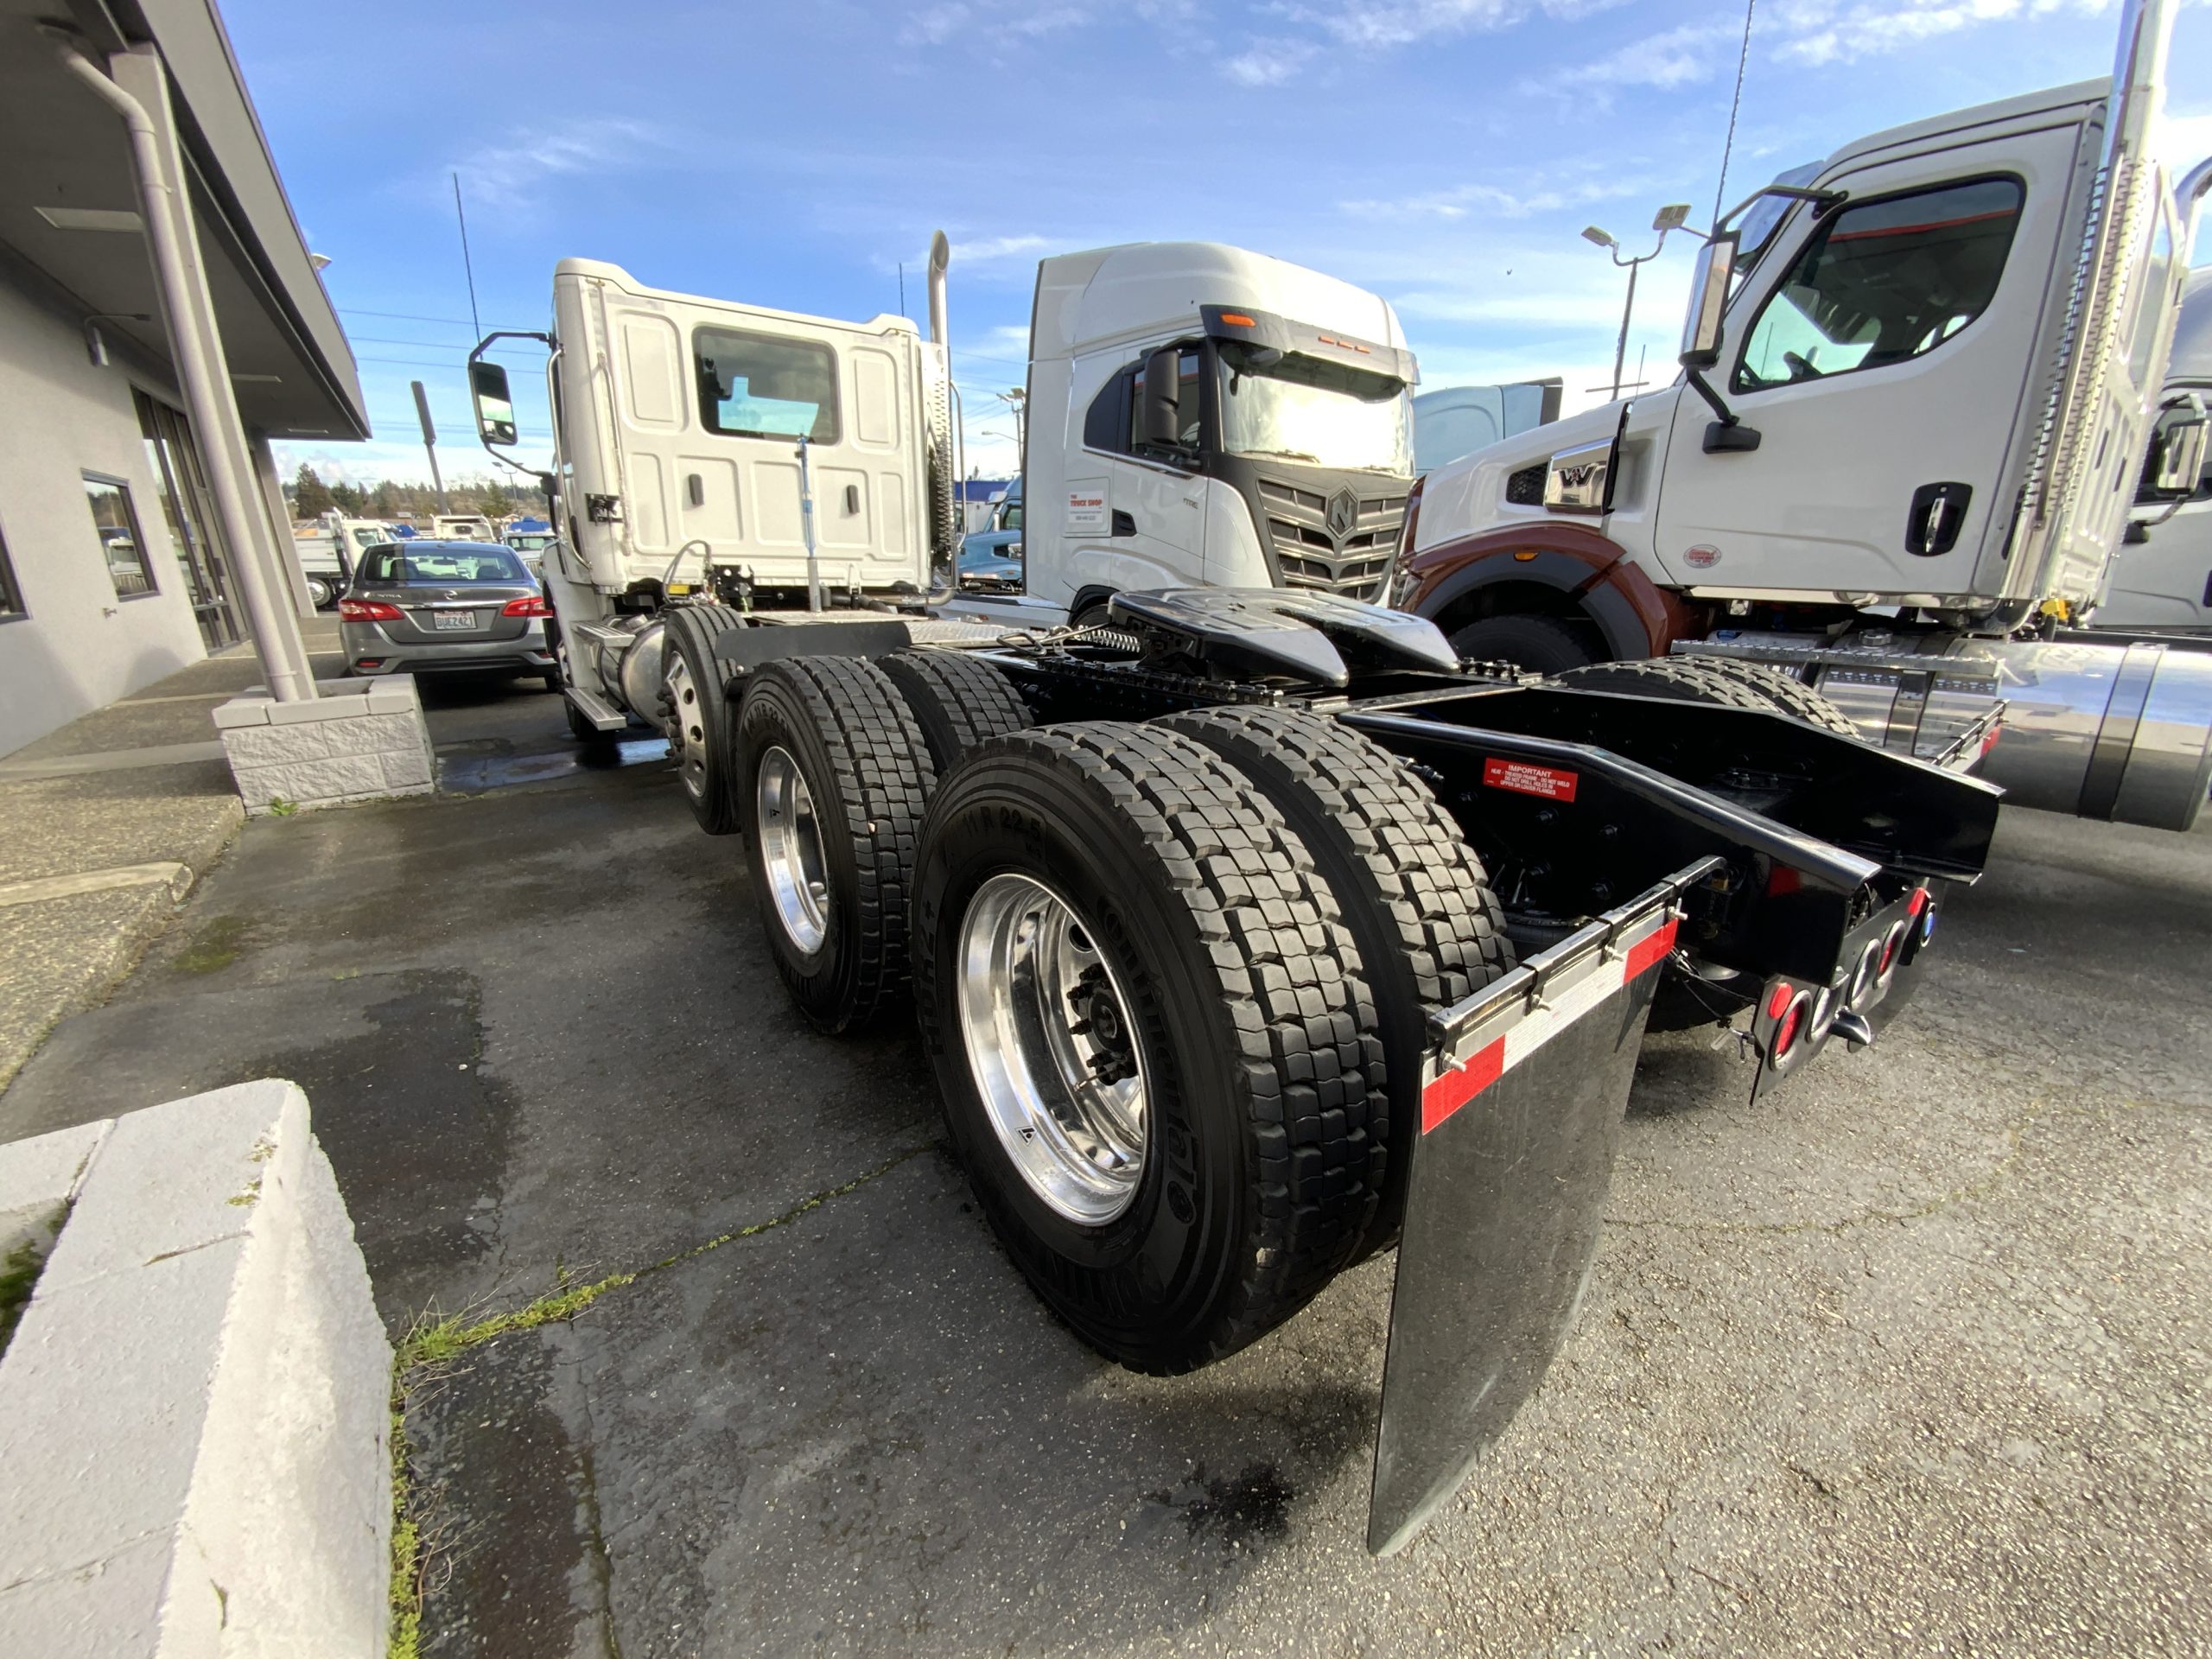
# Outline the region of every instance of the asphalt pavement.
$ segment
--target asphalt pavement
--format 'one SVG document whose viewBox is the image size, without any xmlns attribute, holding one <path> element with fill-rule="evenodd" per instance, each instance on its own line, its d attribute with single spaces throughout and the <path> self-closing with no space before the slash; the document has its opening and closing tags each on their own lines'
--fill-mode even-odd
<svg viewBox="0 0 2212 1659">
<path fill-rule="evenodd" d="M 1914 1007 L 1870 1052 L 1832 1055 L 1755 1107 L 1732 1045 L 1685 1033 L 1646 1045 L 1598 1263 L 1574 1332 L 1539 1395 L 1425 1536 L 1387 1562 L 1361 1548 L 1392 1262 L 1370 1262 L 1255 1349 L 1192 1377 L 1147 1379 L 1101 1363 L 1053 1323 L 995 1249 L 946 1153 L 921 1052 L 898 1021 L 856 1039 L 821 1039 L 791 1014 L 761 944 L 736 841 L 702 837 L 649 744 L 601 768 L 580 766 L 550 697 L 516 685 L 426 696 L 448 791 L 435 798 L 253 823 L 108 1005 L 66 1020 L 0 1100 L 8 1139 L 257 1076 L 290 1076 L 307 1090 L 395 1336 L 428 1309 L 488 1314 L 623 1273 L 583 1313 L 476 1345 L 410 1391 L 416 1501 L 431 1540 L 423 1650 L 440 1655 L 1042 1654 L 2190 1653 L 2212 1642 L 2212 1192 L 2211 822 L 2189 838 L 2008 813 L 1990 875 L 1950 905 Z"/>
</svg>

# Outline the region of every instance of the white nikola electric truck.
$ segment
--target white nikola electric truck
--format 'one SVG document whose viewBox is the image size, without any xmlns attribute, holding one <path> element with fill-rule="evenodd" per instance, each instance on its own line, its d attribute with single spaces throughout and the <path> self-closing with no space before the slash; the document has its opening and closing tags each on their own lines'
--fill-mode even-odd
<svg viewBox="0 0 2212 1659">
<path fill-rule="evenodd" d="M 928 340 L 901 315 L 849 322 L 651 289 L 616 265 L 570 258 L 556 267 L 548 378 L 555 426 L 554 508 L 559 538 L 542 572 L 556 625 L 572 725 L 581 738 L 620 731 L 634 716 L 683 741 L 677 709 L 704 665 L 669 659 L 659 613 L 667 601 L 707 592 L 750 623 L 874 613 L 931 602 L 938 615 L 1006 627 L 1098 623 L 1116 593 L 1179 586 L 1278 586 L 1374 601 L 1386 588 L 1411 478 L 1412 356 L 1388 302 L 1351 284 L 1264 256 L 1211 244 L 1141 244 L 1055 257 L 1040 263 L 1031 333 L 1022 591 L 960 594 L 950 577 L 959 543 L 957 405 L 944 342 L 948 249 L 941 234 L 931 251 Z M 505 372 L 480 353 L 470 362 L 481 435 L 495 452 L 515 437 Z"/>
<path fill-rule="evenodd" d="M 1910 753 L 1934 753 L 1999 700 L 2005 725 L 1985 772 L 2025 804 L 2181 830 L 2193 822 L 2212 779 L 2212 658 L 2164 641 L 2101 642 L 2078 627 L 2094 615 L 2132 511 L 2198 488 L 2206 428 L 2195 389 L 2161 397 L 2202 168 L 2173 192 L 2146 145 L 2159 110 L 2170 17 L 2165 5 L 2130 4 L 2114 75 L 1922 121 L 1863 138 L 1759 191 L 1716 226 L 1696 268 L 1678 381 L 1478 451 L 1423 480 L 1395 601 L 1441 626 L 1462 653 L 1678 696 L 1669 652 L 1732 657 L 1785 668 L 1818 688 L 1870 738 Z"/>
</svg>

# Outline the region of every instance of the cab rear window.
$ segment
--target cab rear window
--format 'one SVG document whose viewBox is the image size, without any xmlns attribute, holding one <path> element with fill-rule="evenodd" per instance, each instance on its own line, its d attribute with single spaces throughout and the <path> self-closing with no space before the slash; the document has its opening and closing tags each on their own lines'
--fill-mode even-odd
<svg viewBox="0 0 2212 1659">
<path fill-rule="evenodd" d="M 528 583 L 533 579 L 512 553 L 493 550 L 469 551 L 417 551 L 389 545 L 369 553 L 362 562 L 361 581 L 378 585 L 497 583 Z"/>
</svg>

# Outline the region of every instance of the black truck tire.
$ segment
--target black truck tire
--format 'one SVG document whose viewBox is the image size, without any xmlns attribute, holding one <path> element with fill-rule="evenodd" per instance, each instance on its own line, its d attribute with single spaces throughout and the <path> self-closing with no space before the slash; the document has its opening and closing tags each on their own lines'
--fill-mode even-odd
<svg viewBox="0 0 2212 1659">
<path fill-rule="evenodd" d="M 1299 710 L 1222 708 L 1172 716 L 1157 721 L 1213 749 L 1275 805 L 1306 845 L 1339 903 L 1375 996 L 1388 1076 L 1388 1109 L 1370 1131 L 1380 1205 L 1359 1254 L 1370 1255 L 1395 1243 L 1402 1224 L 1412 1141 L 1417 1138 L 1428 1015 L 1493 982 L 1512 966 L 1503 917 L 1480 861 L 1423 780 L 1401 759 L 1332 719 Z"/>
<path fill-rule="evenodd" d="M 1510 614 L 1481 619 L 1459 629 L 1450 638 L 1450 644 L 1464 662 L 1507 662 L 1528 671 L 1553 674 L 1594 662 L 1599 655 L 1583 634 L 1566 621 L 1547 616 Z"/>
<path fill-rule="evenodd" d="M 1570 669 L 1554 677 L 1560 684 L 1571 688 L 1772 712 L 1775 706 L 1771 699 L 1738 679 L 1706 673 L 1691 658 L 1663 658 L 1632 661 L 1601 663 Z"/>
<path fill-rule="evenodd" d="M 908 908 L 916 845 L 933 776 L 918 730 L 895 687 L 880 668 L 861 658 L 825 655 L 798 657 L 764 664 L 751 676 L 735 721 L 735 795 L 747 838 L 747 859 L 764 932 L 781 976 L 807 1020 L 833 1034 L 866 1022 L 901 995 L 906 982 Z"/>
<path fill-rule="evenodd" d="M 1699 656 L 1670 659 L 1743 683 L 1767 698 L 1775 709 L 1837 734 L 1853 737 L 1861 735 L 1856 725 L 1828 697 L 1770 664 L 1739 659 Z"/>
<path fill-rule="evenodd" d="M 1273 806 L 1204 746 L 1158 726 L 1100 722 L 1031 728 L 975 748 L 941 782 L 924 830 L 916 873 L 914 990 L 922 1036 L 939 1081 L 951 1141 L 991 1226 L 1043 1300 L 1084 1341 L 1122 1364 L 1156 1374 L 1184 1372 L 1241 1349 L 1292 1316 L 1347 1262 L 1370 1224 L 1378 1199 L 1367 1126 L 1385 1108 L 1382 1050 L 1357 947 L 1306 846 Z M 1085 1110 L 1086 1091 L 1135 1082 L 1142 1133 L 1103 1160 L 1052 1129 Z M 1077 1020 L 1052 1029 L 1024 1011 L 1051 1011 L 1072 977 Z M 1093 1049 L 1070 1071 L 1050 1046 L 1078 1029 Z M 971 982 L 970 960 L 1007 963 Z M 1070 1181 L 1072 1167 L 1103 1197 Z"/>
<path fill-rule="evenodd" d="M 724 671 L 715 661 L 712 641 L 720 634 L 744 625 L 741 614 L 724 606 L 684 606 L 671 608 L 667 614 L 667 646 L 660 693 L 671 753 L 689 804 L 700 828 L 709 835 L 727 835 L 739 829 L 740 814 L 733 786 L 733 755 L 728 736 L 729 709 Z"/>
<path fill-rule="evenodd" d="M 918 724 L 934 766 L 941 774 L 969 748 L 990 738 L 1027 728 L 1032 722 L 1028 709 L 1005 675 L 989 664 L 957 651 L 915 649 L 877 659 L 905 699 Z"/>
</svg>

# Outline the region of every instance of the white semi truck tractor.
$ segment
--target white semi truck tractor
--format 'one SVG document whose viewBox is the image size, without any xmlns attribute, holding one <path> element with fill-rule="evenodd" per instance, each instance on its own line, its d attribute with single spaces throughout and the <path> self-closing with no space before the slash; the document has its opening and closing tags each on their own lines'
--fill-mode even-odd
<svg viewBox="0 0 2212 1659">
<path fill-rule="evenodd" d="M 544 563 L 582 729 L 619 728 L 632 710 L 669 730 L 696 815 L 748 876 L 763 948 L 804 1018 L 828 1034 L 911 1017 L 943 1099 L 947 1142 L 1003 1249 L 1058 1319 L 1104 1356 L 1150 1373 L 1186 1372 L 1262 1339 L 1354 1263 L 1395 1253 L 1367 1541 L 1387 1553 L 1413 1537 L 1537 1388 L 1585 1294 L 1637 1055 L 1649 1020 L 1745 1012 L 1749 1088 L 1765 1089 L 1885 1033 L 1931 960 L 1949 893 L 1983 869 L 1999 792 L 1969 775 L 1995 711 L 1932 759 L 1903 755 L 1795 718 L 1785 695 L 1703 707 L 1465 669 L 1434 625 L 1376 605 L 1404 491 L 1408 359 L 1382 302 L 1308 273 L 1209 246 L 1122 249 L 1046 262 L 1039 285 L 1023 535 L 1043 592 L 1014 596 L 1014 628 L 950 618 L 935 581 L 957 549 L 942 244 L 932 263 L 931 339 L 899 317 L 850 324 L 652 292 L 605 264 L 560 267 L 551 378 L 563 528 Z M 486 439 L 512 442 L 504 377 L 480 360 L 474 378 Z"/>
<path fill-rule="evenodd" d="M 671 734 L 697 801 L 720 790 L 690 766 L 681 709 L 705 671 L 700 644 L 672 655 L 662 612 L 668 601 L 705 594 L 721 602 L 714 625 L 770 626 L 827 614 L 853 620 L 929 604 L 948 627 L 1098 625 L 1116 593 L 1192 585 L 1291 588 L 1376 601 L 1387 587 L 1411 478 L 1412 356 L 1388 302 L 1351 284 L 1264 256 L 1209 243 L 1141 244 L 1050 257 L 1039 264 L 1029 374 L 1022 592 L 960 595 L 949 586 L 957 548 L 958 412 L 944 341 L 948 248 L 940 234 L 931 252 L 928 340 L 900 315 L 851 322 L 653 289 L 614 264 L 569 258 L 556 268 L 549 379 L 555 427 L 554 509 L 559 541 L 543 563 L 577 736 L 617 734 L 634 717 Z M 481 434 L 497 453 L 515 434 L 505 371 L 480 353 L 470 364 Z"/>
<path fill-rule="evenodd" d="M 2005 100 L 1868 136 L 1756 193 L 1716 226 L 1698 262 L 1677 382 L 1490 447 L 1425 477 L 1395 602 L 1439 624 L 1462 654 L 1672 697 L 1719 695 L 1669 653 L 1746 675 L 1791 674 L 1870 739 L 1912 754 L 1937 753 L 1995 703 L 2005 708 L 2003 733 L 1983 766 L 2018 802 L 2096 817 L 2187 829 L 2212 782 L 2212 657 L 2171 642 L 2101 640 L 2088 632 L 2132 512 L 2197 489 L 2207 430 L 2196 392 L 2162 396 L 2202 168 L 2174 192 L 2146 145 L 2161 104 L 2171 9 L 2153 0 L 2127 8 L 2114 76 Z"/>
<path fill-rule="evenodd" d="M 2138 512 L 2115 556 L 2104 598 L 2091 616 L 2091 628 L 2100 632 L 2180 636 L 2186 640 L 2212 639 L 2212 466 L 2200 473 L 2195 491 L 2183 499 L 2168 500 Z M 2167 419 L 2185 417 L 2189 399 L 2212 405 L 2212 269 L 2198 269 L 2189 276 L 2169 365 L 2164 403 L 2171 407 Z"/>
</svg>

